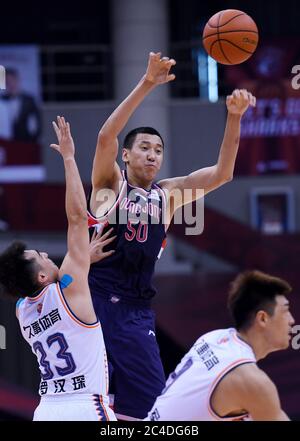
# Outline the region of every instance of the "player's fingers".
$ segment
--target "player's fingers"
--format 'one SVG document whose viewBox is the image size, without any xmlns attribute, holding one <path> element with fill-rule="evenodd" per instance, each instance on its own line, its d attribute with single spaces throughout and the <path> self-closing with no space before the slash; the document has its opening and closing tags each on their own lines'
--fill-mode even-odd
<svg viewBox="0 0 300 441">
<path fill-rule="evenodd" d="M 102 234 L 104 227 L 102 227 L 101 231 L 99 231 L 98 235 L 99 237 L 97 238 L 102 238 L 100 239 L 104 240 L 109 237 L 113 230 L 113 228 L 110 228 L 106 233 L 102 235 Z"/>
<path fill-rule="evenodd" d="M 171 66 L 177 65 L 176 64 L 176 60 L 175 59 L 171 59 L 168 61 L 168 65 Z"/>
<path fill-rule="evenodd" d="M 234 96 L 232 97 L 239 99 L 241 95 L 240 90 L 236 89 L 235 89 L 232 95 Z"/>
<path fill-rule="evenodd" d="M 256 105 L 256 97 L 254 97 L 251 93 L 250 96 L 251 94 L 250 101 L 251 106 L 255 107 Z"/>
<path fill-rule="evenodd" d="M 96 239 L 99 239 L 102 235 L 105 225 L 103 224 L 98 224 L 96 229 L 96 233 L 97 233 Z"/>
<path fill-rule="evenodd" d="M 65 131 L 66 129 L 66 122 L 64 117 L 63 116 L 61 117 L 62 121 L 62 125 Z"/>
<path fill-rule="evenodd" d="M 233 99 L 233 95 L 228 95 L 226 98 L 226 103 L 229 104 L 233 101 L 234 97 Z"/>
<path fill-rule="evenodd" d="M 61 116 L 59 116 L 59 125 L 62 135 L 65 135 L 65 127 L 64 118 Z"/>
<path fill-rule="evenodd" d="M 245 100 L 249 102 L 250 104 L 250 99 L 249 94 L 246 89 L 242 89 L 241 91 L 241 95 L 244 99 Z"/>
<path fill-rule="evenodd" d="M 61 118 L 62 128 L 64 136 L 67 136 L 67 127 L 66 122 L 64 117 L 62 116 Z"/>
<path fill-rule="evenodd" d="M 111 251 L 103 252 L 103 257 L 107 257 L 110 256 L 115 253 L 115 250 L 109 250 Z"/>
<path fill-rule="evenodd" d="M 95 227 L 91 238 L 91 242 L 95 240 L 97 234 L 97 230 Z"/>
<path fill-rule="evenodd" d="M 175 80 L 176 77 L 175 74 L 171 74 L 167 76 L 167 82 L 169 82 Z"/>
<path fill-rule="evenodd" d="M 59 137 L 60 131 L 59 132 L 59 128 L 56 123 L 57 122 L 52 121 L 52 124 L 54 129 L 57 136 L 58 137 Z"/>
<path fill-rule="evenodd" d="M 71 133 L 70 127 L 70 123 L 68 121 L 66 124 L 67 133 L 70 135 Z"/>
<path fill-rule="evenodd" d="M 102 246 L 104 247 L 112 242 L 117 236 L 113 236 L 113 237 L 107 239 L 103 241 L 101 241 Z"/>
<path fill-rule="evenodd" d="M 55 144 L 50 144 L 50 147 L 54 149 L 59 151 L 59 145 Z"/>
<path fill-rule="evenodd" d="M 169 57 L 163 57 L 159 60 L 163 62 L 169 61 Z"/>
</svg>

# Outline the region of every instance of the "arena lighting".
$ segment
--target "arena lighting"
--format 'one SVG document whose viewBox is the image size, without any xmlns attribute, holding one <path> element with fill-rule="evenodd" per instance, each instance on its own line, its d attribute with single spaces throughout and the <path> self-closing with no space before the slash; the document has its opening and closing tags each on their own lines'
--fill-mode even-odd
<svg viewBox="0 0 300 441">
<path fill-rule="evenodd" d="M 6 90 L 6 74 L 4 66 L 0 65 L 0 89 L 4 90 L 5 88 Z"/>
<path fill-rule="evenodd" d="M 211 102 L 216 102 L 218 99 L 218 78 L 217 63 L 214 59 L 209 56 L 203 50 L 199 50 L 197 58 L 198 64 L 198 74 L 199 90 L 199 94 L 201 98 L 207 98 Z"/>
<path fill-rule="evenodd" d="M 218 76 L 217 63 L 214 59 L 209 56 L 208 57 L 207 63 L 208 75 L 208 97 L 209 101 L 214 102 L 218 101 Z"/>
</svg>

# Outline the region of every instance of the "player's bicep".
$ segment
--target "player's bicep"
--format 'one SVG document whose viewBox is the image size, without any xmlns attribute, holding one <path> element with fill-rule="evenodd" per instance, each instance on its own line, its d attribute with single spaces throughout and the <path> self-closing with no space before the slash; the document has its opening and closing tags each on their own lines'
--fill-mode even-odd
<svg viewBox="0 0 300 441">
<path fill-rule="evenodd" d="M 191 179 L 191 175 L 188 175 L 164 180 L 159 182 L 159 184 L 165 191 L 167 195 L 168 203 L 172 206 L 174 211 L 182 206 L 190 203 L 204 197 L 205 191 L 201 185 L 195 185 L 198 183 Z"/>
<path fill-rule="evenodd" d="M 76 285 L 80 284 L 80 282 L 85 282 L 87 278 L 89 269 L 89 260 L 87 266 L 85 261 L 83 266 L 80 261 L 74 257 L 68 252 L 65 257 L 63 261 L 59 270 L 59 281 L 66 275 L 71 277 L 70 281 L 72 281 L 72 289 Z"/>
<path fill-rule="evenodd" d="M 73 224 L 70 222 L 68 227 L 67 242 L 67 248 L 68 252 L 61 266 L 60 273 L 65 274 L 69 274 L 71 269 L 76 268 L 76 273 L 84 275 L 88 273 L 90 265 L 89 242 L 89 237 L 88 226 L 87 222 L 84 221 Z"/>
<path fill-rule="evenodd" d="M 92 184 L 94 188 L 100 187 L 105 183 L 110 182 L 114 179 L 116 172 L 118 175 L 119 167 L 116 161 L 118 153 L 118 142 L 117 138 L 110 138 L 104 137 L 99 133 L 95 156 L 94 157 L 92 173 Z"/>
<path fill-rule="evenodd" d="M 211 166 L 203 168 L 195 171 L 186 176 L 184 183 L 184 188 L 189 188 L 194 190 L 193 196 L 193 200 L 198 199 L 200 194 L 204 195 L 212 191 L 220 186 L 225 183 L 223 179 L 222 180 L 220 176 L 216 165 Z"/>
<path fill-rule="evenodd" d="M 263 374 L 257 381 L 255 380 L 244 390 L 242 406 L 250 413 L 252 419 L 256 421 L 278 421 L 289 420 L 286 414 L 282 411 L 277 388 L 267 375 Z"/>
</svg>

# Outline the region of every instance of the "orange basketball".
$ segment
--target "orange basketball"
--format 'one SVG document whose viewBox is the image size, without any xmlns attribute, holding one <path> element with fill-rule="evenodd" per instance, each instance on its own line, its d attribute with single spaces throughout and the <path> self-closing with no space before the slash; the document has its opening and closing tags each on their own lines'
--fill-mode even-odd
<svg viewBox="0 0 300 441">
<path fill-rule="evenodd" d="M 258 30 L 256 25 L 252 18 L 242 11 L 232 9 L 228 9 L 219 12 L 212 16 L 208 21 L 203 32 L 203 45 L 208 54 L 218 62 L 222 64 L 231 65 L 239 64 L 249 59 L 256 49 L 258 42 Z"/>
</svg>

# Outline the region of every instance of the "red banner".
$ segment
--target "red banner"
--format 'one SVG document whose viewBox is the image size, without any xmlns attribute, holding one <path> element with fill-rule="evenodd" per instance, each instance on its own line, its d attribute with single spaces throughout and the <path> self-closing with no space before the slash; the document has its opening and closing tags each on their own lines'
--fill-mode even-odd
<svg viewBox="0 0 300 441">
<path fill-rule="evenodd" d="M 256 108 L 249 108 L 243 118 L 242 125 L 240 149 L 235 171 L 235 175 L 259 175 L 279 173 L 288 174 L 298 173 L 300 169 L 300 91 L 294 88 L 296 83 L 292 81 L 295 76 L 292 72 L 293 66 L 300 64 L 300 39 L 286 40 L 280 39 L 261 43 L 257 50 L 248 62 L 236 66 L 226 67 L 225 75 L 227 83 L 233 88 L 245 88 L 255 95 L 257 99 Z"/>
</svg>

